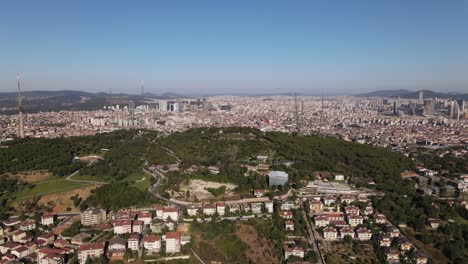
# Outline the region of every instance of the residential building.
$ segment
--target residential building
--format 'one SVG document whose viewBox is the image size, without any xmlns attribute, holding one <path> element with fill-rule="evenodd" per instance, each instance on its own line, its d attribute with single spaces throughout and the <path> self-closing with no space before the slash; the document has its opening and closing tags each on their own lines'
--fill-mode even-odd
<svg viewBox="0 0 468 264">
<path fill-rule="evenodd" d="M 154 219 L 153 219 L 150 225 L 150 228 L 153 233 L 161 233 L 163 228 L 165 227 L 165 224 L 163 220 L 161 219 L 156 218 Z"/>
<path fill-rule="evenodd" d="M 345 213 L 348 215 L 359 215 L 360 213 L 360 211 L 358 207 L 354 206 L 346 206 L 345 209 Z"/>
<path fill-rule="evenodd" d="M 108 247 L 109 251 L 125 251 L 127 247 L 127 240 L 123 238 L 119 237 L 114 237 L 116 238 L 111 239 Z"/>
<path fill-rule="evenodd" d="M 218 215 L 223 216 L 225 214 L 225 210 L 226 208 L 225 203 L 221 202 L 217 202 L 216 205 L 216 213 L 217 211 Z"/>
<path fill-rule="evenodd" d="M 128 241 L 127 239 L 128 249 L 129 249 L 133 251 L 138 251 L 140 246 L 140 236 L 137 234 L 131 234 L 129 237 Z"/>
<path fill-rule="evenodd" d="M 279 213 L 280 217 L 282 217 L 284 219 L 292 219 L 293 217 L 293 212 L 291 211 L 280 211 Z"/>
<path fill-rule="evenodd" d="M 366 228 L 359 228 L 357 231 L 357 235 L 359 240 L 370 240 L 372 236 L 372 232 Z"/>
<path fill-rule="evenodd" d="M 135 220 L 134 222 L 133 220 L 132 229 L 132 233 L 136 233 L 141 234 L 144 232 L 144 223 L 143 221 Z"/>
<path fill-rule="evenodd" d="M 46 214 L 41 216 L 41 224 L 45 226 L 53 225 L 54 224 L 55 216 L 54 214 Z"/>
<path fill-rule="evenodd" d="M 179 218 L 179 212 L 177 208 L 175 207 L 164 207 L 163 212 L 163 220 L 167 220 L 169 218 L 177 222 Z"/>
<path fill-rule="evenodd" d="M 272 201 L 266 201 L 265 203 L 264 201 L 265 208 L 267 213 L 272 213 L 274 212 L 273 203 Z"/>
<path fill-rule="evenodd" d="M 188 216 L 197 216 L 199 210 L 199 206 L 197 205 L 188 205 L 187 208 L 187 212 Z"/>
<path fill-rule="evenodd" d="M 90 208 L 81 213 L 81 224 L 84 226 L 90 226 L 100 224 L 106 221 L 106 211 L 102 209 L 94 208 Z"/>
<path fill-rule="evenodd" d="M 288 221 L 285 221 L 285 230 L 288 231 L 294 231 L 294 222 L 290 220 L 286 220 Z"/>
<path fill-rule="evenodd" d="M 137 218 L 140 222 L 141 220 L 145 226 L 150 224 L 153 218 L 152 213 L 150 212 L 140 212 L 137 217 Z"/>
<path fill-rule="evenodd" d="M 210 203 L 205 203 L 207 204 L 203 204 L 203 214 L 210 216 L 215 214 L 216 212 L 216 207 L 215 205 Z"/>
<path fill-rule="evenodd" d="M 150 253 L 159 252 L 161 248 L 161 238 L 160 236 L 156 236 L 153 235 L 149 236 L 145 236 L 143 239 L 143 245 L 144 249 L 148 251 Z"/>
<path fill-rule="evenodd" d="M 166 253 L 176 253 L 180 252 L 180 238 L 181 236 L 180 232 L 176 232 L 168 232 L 166 235 Z"/>
<path fill-rule="evenodd" d="M 363 217 L 359 215 L 348 215 L 347 217 L 348 223 L 350 226 L 355 227 L 363 224 Z"/>
<path fill-rule="evenodd" d="M 330 221 L 328 217 L 329 216 L 323 215 L 319 215 L 314 218 L 316 228 L 317 227 L 324 227 L 329 225 Z"/>
<path fill-rule="evenodd" d="M 347 236 L 350 236 L 352 238 L 356 237 L 355 236 L 354 230 L 348 227 L 344 227 L 340 229 L 340 238 L 343 239 Z"/>
<path fill-rule="evenodd" d="M 98 243 L 96 244 L 91 244 L 81 245 L 78 250 L 78 259 L 80 264 L 85 264 L 88 258 L 92 259 L 100 257 L 104 255 L 105 244 L 103 243 Z"/>
<path fill-rule="evenodd" d="M 254 214 L 258 214 L 262 213 L 262 203 L 251 203 L 250 205 L 252 213 Z"/>
<path fill-rule="evenodd" d="M 114 221 L 114 234 L 131 234 L 132 232 L 132 220 L 118 220 Z"/>
<path fill-rule="evenodd" d="M 285 255 L 285 259 L 287 259 L 293 256 L 293 257 L 304 258 L 304 250 L 303 248 L 299 246 L 295 246 L 289 247 L 290 246 L 285 246 L 284 249 Z"/>
<path fill-rule="evenodd" d="M 327 227 L 323 229 L 323 235 L 325 240 L 336 240 L 338 236 L 338 233 L 336 229 L 332 227 Z"/>
</svg>

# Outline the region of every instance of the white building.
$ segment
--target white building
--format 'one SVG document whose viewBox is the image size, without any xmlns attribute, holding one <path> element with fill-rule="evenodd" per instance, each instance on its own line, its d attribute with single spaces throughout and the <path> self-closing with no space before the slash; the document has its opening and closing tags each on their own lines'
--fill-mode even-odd
<svg viewBox="0 0 468 264">
<path fill-rule="evenodd" d="M 180 239 L 181 235 L 180 232 L 168 232 L 166 235 L 166 253 L 176 253 L 180 252 Z"/>
<path fill-rule="evenodd" d="M 145 236 L 143 239 L 143 245 L 144 249 L 151 253 L 158 252 L 160 251 L 161 247 L 161 237 L 159 236 Z"/>
</svg>

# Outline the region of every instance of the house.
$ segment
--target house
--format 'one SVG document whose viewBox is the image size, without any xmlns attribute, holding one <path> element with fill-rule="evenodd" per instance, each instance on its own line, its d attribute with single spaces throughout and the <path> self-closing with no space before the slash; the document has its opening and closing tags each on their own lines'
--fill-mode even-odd
<svg viewBox="0 0 468 264">
<path fill-rule="evenodd" d="M 310 211 L 315 213 L 324 211 L 323 210 L 323 204 L 322 202 L 318 200 L 312 199 L 313 200 L 309 200 L 309 207 Z"/>
<path fill-rule="evenodd" d="M 44 244 L 52 244 L 54 242 L 55 238 L 55 234 L 51 233 L 44 233 L 46 234 L 39 235 L 36 240 L 36 242 L 43 241 L 46 243 Z"/>
<path fill-rule="evenodd" d="M 288 221 L 285 221 L 285 230 L 288 231 L 288 230 L 290 231 L 294 231 L 294 222 L 290 220 L 286 220 Z"/>
<path fill-rule="evenodd" d="M 371 203 L 370 203 L 366 205 L 364 211 L 364 215 L 372 215 L 374 212 L 373 207 Z"/>
<path fill-rule="evenodd" d="M 71 238 L 71 244 L 78 245 L 83 245 L 85 240 L 90 240 L 91 238 L 91 234 L 85 233 L 78 233 L 78 234 Z"/>
<path fill-rule="evenodd" d="M 349 227 L 348 223 L 344 222 L 346 221 L 340 220 L 333 220 L 329 222 L 329 225 L 332 225 L 338 227 Z"/>
<path fill-rule="evenodd" d="M 84 226 L 90 226 L 100 224 L 106 221 L 106 211 L 102 209 L 94 208 L 88 208 L 88 209 L 81 213 L 81 224 Z"/>
<path fill-rule="evenodd" d="M 229 208 L 229 212 L 232 213 L 236 213 L 240 211 L 241 209 L 240 210 L 240 205 L 238 204 L 230 204 L 228 208 Z"/>
<path fill-rule="evenodd" d="M 387 235 L 382 235 L 384 236 L 380 236 L 378 240 L 380 246 L 383 247 L 390 247 L 391 245 L 392 239 Z"/>
<path fill-rule="evenodd" d="M 338 233 L 336 229 L 332 227 L 327 227 L 323 229 L 323 236 L 325 240 L 336 240 L 338 236 Z"/>
<path fill-rule="evenodd" d="M 114 221 L 114 234 L 131 234 L 132 232 L 132 220 L 118 220 Z"/>
<path fill-rule="evenodd" d="M 343 195 L 339 197 L 341 198 L 340 199 L 341 203 L 344 203 L 349 204 L 353 202 L 354 202 L 354 200 L 353 196 L 349 195 Z"/>
<path fill-rule="evenodd" d="M 8 227 L 13 227 L 17 225 L 21 222 L 19 218 L 15 217 L 12 217 L 4 221 L 3 222 L 3 226 Z"/>
<path fill-rule="evenodd" d="M 164 207 L 157 207 L 155 211 L 156 215 L 156 218 L 163 219 L 163 213 Z"/>
<path fill-rule="evenodd" d="M 281 216 L 284 219 L 292 219 L 293 217 L 293 212 L 291 211 L 279 211 L 280 218 Z"/>
<path fill-rule="evenodd" d="M 111 239 L 108 246 L 108 250 L 111 251 L 125 251 L 127 247 L 127 240 L 123 238 L 119 237 L 114 237 L 116 238 Z"/>
<path fill-rule="evenodd" d="M 144 230 L 144 223 L 143 221 L 135 220 L 134 222 L 133 220 L 132 229 L 132 233 L 135 233 L 142 234 Z"/>
<path fill-rule="evenodd" d="M 21 230 L 19 230 L 15 231 L 12 235 L 12 241 L 17 242 L 18 242 L 27 236 L 26 232 Z"/>
<path fill-rule="evenodd" d="M 347 219 L 350 226 L 355 227 L 359 225 L 362 225 L 363 223 L 363 217 L 359 215 L 351 215 L 347 216 Z"/>
<path fill-rule="evenodd" d="M 37 257 L 36 262 L 42 264 L 64 264 L 65 262 L 65 254 L 69 253 L 69 251 L 64 249 L 54 248 L 45 247 L 41 247 L 36 251 L 37 253 Z"/>
<path fill-rule="evenodd" d="M 104 243 L 98 243 L 94 244 L 90 244 L 82 245 L 78 248 L 78 259 L 80 264 L 85 264 L 88 258 L 92 259 L 100 257 L 104 255 L 104 251 L 105 245 Z"/>
<path fill-rule="evenodd" d="M 412 244 L 406 237 L 402 237 L 398 239 L 398 244 L 401 251 L 408 251 L 412 249 Z"/>
<path fill-rule="evenodd" d="M 325 196 L 323 199 L 325 205 L 329 206 L 335 203 L 336 202 L 336 198 L 332 196 Z"/>
<path fill-rule="evenodd" d="M 161 233 L 163 228 L 165 227 L 165 224 L 163 220 L 161 219 L 155 218 L 155 220 L 154 218 L 150 224 L 150 230 L 154 233 Z"/>
<path fill-rule="evenodd" d="M 26 256 L 30 253 L 27 247 L 23 246 L 21 246 L 16 248 L 12 250 L 11 249 L 11 254 L 15 255 L 18 259 L 20 259 Z"/>
<path fill-rule="evenodd" d="M 300 258 L 304 258 L 304 250 L 303 248 L 299 246 L 295 246 L 289 247 L 290 246 L 285 246 L 284 249 L 285 255 L 285 259 L 287 259 L 291 257 L 291 256 Z"/>
<path fill-rule="evenodd" d="M 385 224 L 387 221 L 385 215 L 379 213 L 375 213 L 373 217 L 374 217 L 376 223 L 381 224 Z"/>
<path fill-rule="evenodd" d="M 159 236 L 152 235 L 150 236 L 145 236 L 143 239 L 143 245 L 144 249 L 148 251 L 148 253 L 152 253 L 159 252 L 161 248 L 161 237 Z"/>
<path fill-rule="evenodd" d="M 348 227 L 344 227 L 340 229 L 340 238 L 343 239 L 347 236 L 350 236 L 352 238 L 356 237 L 355 236 L 353 229 L 352 229 Z"/>
<path fill-rule="evenodd" d="M 422 252 L 420 251 L 414 251 L 412 255 L 412 257 L 416 262 L 416 264 L 427 264 L 428 260 L 427 256 Z"/>
<path fill-rule="evenodd" d="M 202 207 L 203 214 L 210 216 L 215 214 L 216 212 L 216 207 L 215 205 L 210 203 L 205 203 L 207 204 L 203 204 L 203 209 Z"/>
<path fill-rule="evenodd" d="M 151 212 L 140 212 L 137 217 L 138 220 L 143 222 L 143 223 L 145 226 L 150 224 L 152 220 L 153 217 Z"/>
<path fill-rule="evenodd" d="M 283 210 L 290 210 L 294 208 L 294 203 L 291 201 L 283 201 L 281 204 L 280 209 Z"/>
<path fill-rule="evenodd" d="M 345 176 L 342 174 L 337 174 L 334 176 L 334 180 L 337 181 L 343 181 L 345 180 Z"/>
<path fill-rule="evenodd" d="M 268 160 L 268 156 L 262 155 L 260 155 L 256 157 L 256 160 L 259 162 L 266 162 Z"/>
<path fill-rule="evenodd" d="M 188 216 L 197 216 L 199 208 L 199 206 L 197 205 L 188 205 L 187 208 L 187 212 Z"/>
<path fill-rule="evenodd" d="M 0 245 L 0 253 L 3 254 L 7 254 L 8 251 L 11 251 L 17 248 L 23 246 L 19 243 L 15 242 L 6 242 L 2 245 Z"/>
<path fill-rule="evenodd" d="M 217 202 L 216 205 L 216 213 L 217 211 L 218 215 L 223 216 L 225 214 L 225 210 L 226 208 L 225 203 L 221 202 Z"/>
<path fill-rule="evenodd" d="M 360 213 L 360 211 L 358 207 L 354 206 L 346 206 L 345 208 L 345 212 L 348 216 L 351 215 L 359 215 Z"/>
<path fill-rule="evenodd" d="M 138 251 L 140 246 L 140 236 L 137 234 L 131 234 L 129 237 L 128 241 L 127 239 L 128 249 L 129 249 L 133 251 Z"/>
<path fill-rule="evenodd" d="M 265 191 L 263 190 L 257 189 L 253 191 L 253 196 L 257 198 L 263 197 L 265 193 Z"/>
<path fill-rule="evenodd" d="M 41 216 L 41 224 L 45 226 L 53 225 L 55 220 L 55 215 L 53 214 L 46 214 Z"/>
<path fill-rule="evenodd" d="M 436 229 L 439 227 L 440 223 L 440 221 L 436 219 L 432 218 L 429 218 L 428 221 L 431 227 L 431 228 Z"/>
<path fill-rule="evenodd" d="M 327 215 L 330 221 L 343 221 L 344 219 L 344 214 L 340 212 L 336 212 L 332 213 L 328 213 L 324 215 Z"/>
<path fill-rule="evenodd" d="M 328 226 L 330 222 L 328 216 L 324 215 L 319 215 L 314 218 L 315 226 L 319 227 L 323 227 Z"/>
<path fill-rule="evenodd" d="M 386 258 L 387 261 L 389 262 L 398 261 L 399 259 L 399 251 L 397 249 L 389 247 L 384 250 Z"/>
<path fill-rule="evenodd" d="M 168 232 L 166 235 L 166 253 L 176 253 L 180 252 L 180 239 L 181 235 L 180 232 Z"/>
<path fill-rule="evenodd" d="M 264 203 L 266 212 L 269 213 L 273 213 L 274 209 L 273 211 L 273 202 L 271 201 L 267 201 L 265 202 Z"/>
<path fill-rule="evenodd" d="M 372 236 L 372 232 L 369 229 L 365 228 L 359 228 L 357 231 L 357 235 L 359 240 L 365 241 L 366 240 L 370 240 Z"/>
<path fill-rule="evenodd" d="M 394 227 L 390 227 L 386 229 L 387 232 L 391 238 L 395 238 L 400 236 L 400 232 L 398 228 Z"/>
<path fill-rule="evenodd" d="M 167 220 L 169 218 L 177 222 L 179 217 L 179 212 L 177 208 L 173 207 L 164 207 L 163 212 L 163 220 Z"/>
<path fill-rule="evenodd" d="M 258 214 L 262 213 L 262 203 L 251 203 L 250 205 L 252 213 L 254 214 Z"/>
</svg>

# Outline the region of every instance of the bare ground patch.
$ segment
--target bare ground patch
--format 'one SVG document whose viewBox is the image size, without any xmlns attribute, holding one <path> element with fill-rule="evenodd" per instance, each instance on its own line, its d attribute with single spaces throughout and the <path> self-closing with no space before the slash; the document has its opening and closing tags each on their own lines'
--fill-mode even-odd
<svg viewBox="0 0 468 264">
<path fill-rule="evenodd" d="M 29 172 L 22 172 L 15 174 L 15 175 L 19 181 L 20 180 L 24 182 L 33 183 L 44 181 L 52 177 L 52 175 L 50 172 L 44 171 L 31 171 Z"/>
<path fill-rule="evenodd" d="M 74 208 L 74 202 L 69 198 L 71 197 L 76 195 L 76 194 L 84 200 L 90 196 L 92 190 L 96 188 L 93 184 L 88 186 L 80 187 L 78 188 L 50 194 L 44 195 L 41 198 L 38 202 L 39 205 L 45 205 L 47 204 L 52 205 L 54 213 L 65 212 L 67 208 L 71 208 L 71 212 L 78 212 L 79 208 Z"/>
<path fill-rule="evenodd" d="M 175 198 L 180 199 L 184 198 L 184 199 L 192 201 L 196 198 L 201 201 L 207 201 L 211 199 L 218 198 L 218 199 L 225 198 L 229 199 L 230 197 L 235 196 L 234 189 L 238 186 L 231 183 L 222 183 L 206 181 L 195 179 L 197 180 L 192 180 L 184 182 L 180 187 L 180 192 L 175 193 Z M 225 194 L 218 197 L 214 197 L 206 188 L 218 188 L 222 186 L 226 186 Z M 186 198 L 187 189 L 190 194 L 190 198 Z"/>
<path fill-rule="evenodd" d="M 259 237 L 254 227 L 249 225 L 238 223 L 237 226 L 237 235 L 244 243 L 248 245 L 248 249 L 245 253 L 248 259 L 256 263 L 278 263 L 279 259 L 275 256 L 274 252 L 274 248 L 273 244 L 269 241 L 265 239 Z"/>
</svg>

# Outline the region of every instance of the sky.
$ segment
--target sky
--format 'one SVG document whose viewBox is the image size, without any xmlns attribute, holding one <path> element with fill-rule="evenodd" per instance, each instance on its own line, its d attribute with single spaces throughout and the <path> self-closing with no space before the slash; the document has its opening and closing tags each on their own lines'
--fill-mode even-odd
<svg viewBox="0 0 468 264">
<path fill-rule="evenodd" d="M 385 1 L 365 0 L 264 0 L 206 1 L 202 0 L 104 1 L 91 1 L 5 0 L 0 5 L 0 92 L 15 91 L 16 75 L 21 75 L 23 90 L 79 90 L 95 92 L 114 92 L 139 93 L 142 80 L 147 92 L 162 93 L 169 92 L 191 94 L 223 93 L 250 94 L 294 92 L 312 94 L 349 94 L 386 89 L 428 89 L 437 91 L 468 92 L 468 0 L 391 0 Z"/>
</svg>

